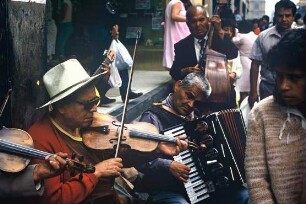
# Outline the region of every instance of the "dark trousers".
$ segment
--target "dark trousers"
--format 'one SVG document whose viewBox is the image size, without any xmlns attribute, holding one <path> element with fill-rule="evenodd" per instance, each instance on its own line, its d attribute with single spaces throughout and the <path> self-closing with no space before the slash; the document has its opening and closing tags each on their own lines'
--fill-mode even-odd
<svg viewBox="0 0 306 204">
<path fill-rule="evenodd" d="M 121 78 L 122 82 L 122 84 L 120 88 L 119 87 L 120 95 L 125 97 L 126 93 L 127 93 L 127 89 L 128 85 L 129 77 L 128 69 L 124 69 L 126 70 L 119 71 L 119 74 Z M 96 84 L 96 88 L 97 88 L 101 97 L 101 98 L 105 96 L 107 92 L 111 87 L 108 82 L 109 81 L 104 80 L 100 80 L 99 83 Z"/>
<path fill-rule="evenodd" d="M 101 98 L 105 97 L 106 93 L 111 87 L 108 82 L 109 81 L 107 81 L 104 79 L 100 80 L 96 85 L 96 89 L 97 88 Z"/>
<path fill-rule="evenodd" d="M 128 69 L 124 69 L 124 70 L 119 71 L 119 74 L 121 78 L 122 82 L 122 84 L 120 88 L 119 87 L 120 94 L 121 96 L 125 96 L 127 92 L 129 77 Z"/>
</svg>

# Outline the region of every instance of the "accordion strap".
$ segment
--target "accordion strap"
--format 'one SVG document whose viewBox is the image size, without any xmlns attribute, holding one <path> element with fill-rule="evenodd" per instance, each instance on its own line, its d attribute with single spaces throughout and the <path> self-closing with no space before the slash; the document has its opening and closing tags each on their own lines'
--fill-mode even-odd
<svg viewBox="0 0 306 204">
<path fill-rule="evenodd" d="M 194 118 L 194 114 L 192 114 L 194 113 L 190 114 L 190 116 L 186 116 L 180 115 L 171 108 L 163 104 L 161 104 L 160 107 L 169 112 L 187 121 L 192 121 Z"/>
</svg>

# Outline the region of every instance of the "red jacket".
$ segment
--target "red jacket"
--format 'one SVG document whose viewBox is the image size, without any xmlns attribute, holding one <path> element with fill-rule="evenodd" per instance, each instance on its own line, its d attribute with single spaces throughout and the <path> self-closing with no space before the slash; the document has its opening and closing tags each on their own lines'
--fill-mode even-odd
<svg viewBox="0 0 306 204">
<path fill-rule="evenodd" d="M 112 182 L 108 179 L 104 179 L 100 183 L 98 178 L 93 174 L 83 174 L 83 179 L 79 181 L 79 175 L 72 177 L 69 171 L 65 171 L 61 175 L 54 177 L 45 180 L 45 191 L 40 203 L 59 203 L 64 204 L 79 203 L 83 202 L 94 190 L 94 194 L 98 193 L 100 197 L 114 195 L 112 188 Z M 68 157 L 71 158 L 72 151 L 66 143 L 63 138 L 66 137 L 70 138 L 62 133 L 53 125 L 48 116 L 45 116 L 43 119 L 35 123 L 27 132 L 32 136 L 34 143 L 34 148 L 51 153 L 63 152 L 68 153 Z M 122 158 L 124 167 L 139 167 L 145 163 L 153 160 L 160 155 L 150 152 L 142 152 L 135 150 L 130 150 L 120 150 L 119 155 Z M 84 160 L 98 160 L 100 161 L 114 157 L 114 150 L 94 150 L 88 149 L 90 157 L 95 154 L 96 159 L 87 158 L 84 154 Z M 77 144 L 81 142 L 70 139 Z M 42 161 L 34 160 L 33 163 L 37 163 Z"/>
<path fill-rule="evenodd" d="M 41 200 L 41 203 L 59 203 L 63 204 L 80 203 L 92 192 L 99 180 L 94 174 L 83 174 L 82 180 L 79 180 L 79 174 L 71 178 L 69 170 L 65 172 L 58 176 L 47 179 L 44 181 L 45 190 L 44 194 Z M 43 119 L 36 123 L 29 129 L 28 133 L 32 136 L 34 143 L 34 148 L 51 153 L 64 152 L 69 154 L 69 157 L 71 157 L 72 152 L 66 144 L 61 137 L 61 133 L 55 128 L 47 116 Z M 34 161 L 34 163 L 38 161 Z"/>
</svg>

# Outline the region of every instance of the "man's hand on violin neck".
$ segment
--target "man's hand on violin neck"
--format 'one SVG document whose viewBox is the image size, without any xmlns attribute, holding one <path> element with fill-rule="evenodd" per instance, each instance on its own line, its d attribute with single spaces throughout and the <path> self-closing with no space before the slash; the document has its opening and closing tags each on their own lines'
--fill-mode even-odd
<svg viewBox="0 0 306 204">
<path fill-rule="evenodd" d="M 45 162 L 36 165 L 36 166 L 33 172 L 33 179 L 35 182 L 58 175 L 63 172 L 66 168 L 67 165 L 69 165 L 67 161 L 63 158 L 67 158 L 68 154 L 66 153 L 59 152 L 54 155 L 46 157 Z"/>
<path fill-rule="evenodd" d="M 181 152 L 187 149 L 188 147 L 188 143 L 183 140 L 186 139 L 186 136 L 178 136 L 176 139 L 176 144 L 168 143 L 161 142 L 158 146 L 157 152 L 158 152 L 162 153 L 166 155 L 173 156 L 177 155 Z"/>
<path fill-rule="evenodd" d="M 96 169 L 94 173 L 97 178 L 104 177 L 108 177 L 121 176 L 119 175 L 123 172 L 122 167 L 123 169 L 122 159 L 120 158 L 113 158 L 111 159 L 105 160 L 95 165 L 95 169 Z"/>
</svg>

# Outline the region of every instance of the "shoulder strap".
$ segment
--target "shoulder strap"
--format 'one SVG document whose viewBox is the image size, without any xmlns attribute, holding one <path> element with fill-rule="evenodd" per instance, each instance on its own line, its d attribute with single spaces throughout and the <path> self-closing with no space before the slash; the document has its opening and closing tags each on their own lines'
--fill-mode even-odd
<svg viewBox="0 0 306 204">
<path fill-rule="evenodd" d="M 171 108 L 165 105 L 161 105 L 161 109 L 162 108 L 167 111 L 183 119 L 183 120 L 190 121 L 194 118 L 189 118 L 178 114 Z"/>
</svg>

